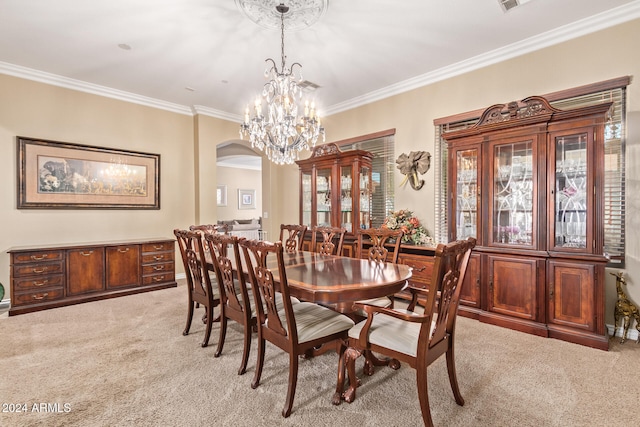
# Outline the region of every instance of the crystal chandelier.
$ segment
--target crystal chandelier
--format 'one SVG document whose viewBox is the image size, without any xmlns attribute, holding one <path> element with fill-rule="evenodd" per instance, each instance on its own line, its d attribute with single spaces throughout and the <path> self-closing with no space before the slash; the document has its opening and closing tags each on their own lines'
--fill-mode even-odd
<svg viewBox="0 0 640 427">
<path fill-rule="evenodd" d="M 277 164 L 291 164 L 298 159 L 300 151 L 315 146 L 317 139 L 321 134 L 324 142 L 325 131 L 317 114 L 314 104 L 306 101 L 302 107 L 297 106 L 303 93 L 298 83 L 302 81 L 300 70 L 302 66 L 298 63 L 293 63 L 289 69 L 285 68 L 284 39 L 284 15 L 290 8 L 281 3 L 275 9 L 280 13 L 281 31 L 281 67 L 279 71 L 274 59 L 269 58 L 265 61 L 269 64 L 265 72 L 265 77 L 271 79 L 263 86 L 262 97 L 266 102 L 266 115 L 263 115 L 262 99 L 256 100 L 254 106 L 254 118 L 250 117 L 249 107 L 245 110 L 244 121 L 239 129 L 241 138 L 248 136 L 252 146 L 264 151 L 269 160 Z"/>
</svg>

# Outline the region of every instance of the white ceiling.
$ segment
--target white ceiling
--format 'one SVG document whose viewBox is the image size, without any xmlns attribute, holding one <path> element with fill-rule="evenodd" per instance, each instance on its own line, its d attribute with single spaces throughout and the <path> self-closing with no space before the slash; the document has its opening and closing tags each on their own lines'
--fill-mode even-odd
<svg viewBox="0 0 640 427">
<path fill-rule="evenodd" d="M 265 58 L 271 57 L 280 62 L 280 30 L 268 30 L 252 22 L 239 11 L 234 0 L 0 0 L 0 72 L 190 114 L 194 111 L 239 121 L 246 105 L 258 96 L 264 83 Z M 285 34 L 286 63 L 301 62 L 304 78 L 321 86 L 313 95 L 322 115 L 331 114 L 616 24 L 640 17 L 640 0 L 532 0 L 505 13 L 497 0 L 329 0 L 328 9 L 318 22 L 309 28 Z M 130 50 L 120 49 L 119 44 L 130 45 Z"/>
</svg>

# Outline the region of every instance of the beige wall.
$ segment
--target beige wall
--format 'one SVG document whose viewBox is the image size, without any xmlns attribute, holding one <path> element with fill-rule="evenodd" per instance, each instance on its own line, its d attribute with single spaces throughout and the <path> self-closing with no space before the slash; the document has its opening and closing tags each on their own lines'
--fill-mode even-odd
<svg viewBox="0 0 640 427">
<path fill-rule="evenodd" d="M 217 166 L 217 184 L 227 186 L 227 206 L 221 207 L 217 207 L 217 218 L 221 220 L 242 219 L 258 219 L 262 214 L 262 186 L 260 185 L 262 177 L 262 172 L 258 170 L 252 170 Z M 256 194 L 255 209 L 238 209 L 238 189 L 249 190 L 255 190 Z"/>
<path fill-rule="evenodd" d="M 213 222 L 218 218 L 214 195 L 218 179 L 215 166 L 217 144 L 237 138 L 237 124 L 205 116 L 191 117 L 6 76 L 0 75 L 0 177 L 5 184 L 0 189 L 0 281 L 8 288 L 9 273 L 7 249 L 18 245 L 164 236 L 170 236 L 173 228 L 186 226 L 195 222 Z M 635 76 L 640 70 L 640 58 L 630 41 L 640 39 L 640 19 L 402 94 L 324 119 L 329 142 L 396 127 L 396 154 L 418 150 L 434 151 L 434 119 L 466 111 L 626 75 Z M 16 210 L 15 139 L 17 135 L 158 153 L 162 154 L 162 209 L 158 211 L 84 211 Z M 627 201 L 627 255 L 628 293 L 640 303 L 640 201 L 636 195 L 640 189 L 640 86 L 633 81 L 628 90 Z M 263 224 L 271 237 L 277 236 L 280 223 L 298 222 L 298 172 L 295 166 L 277 167 L 263 161 L 262 186 L 262 211 L 269 213 Z M 425 187 L 417 193 L 408 186 L 396 189 L 396 207 L 413 209 L 431 231 L 434 225 L 434 168 L 423 176 Z M 607 322 L 612 323 L 612 310 L 615 293 L 613 282 L 607 277 Z M 403 178 L 396 169 L 396 183 Z"/>
<path fill-rule="evenodd" d="M 434 119 L 524 98 L 531 95 L 539 95 L 627 75 L 634 77 L 640 73 L 640 57 L 630 41 L 640 39 L 640 19 L 554 46 L 402 94 L 359 108 L 324 118 L 324 122 L 329 140 L 334 141 L 396 127 L 396 156 L 404 152 L 424 150 L 434 153 Z M 627 165 L 627 256 L 628 294 L 640 305 L 640 191 L 640 87 L 634 78 L 628 89 L 627 116 L 628 120 Z M 395 207 L 413 209 L 430 231 L 434 226 L 434 168 L 422 177 L 427 183 L 417 194 L 410 186 L 396 189 Z M 616 298 L 614 278 L 607 274 L 606 295 L 606 323 L 613 323 L 613 306 Z M 396 183 L 404 177 L 396 170 Z"/>
</svg>

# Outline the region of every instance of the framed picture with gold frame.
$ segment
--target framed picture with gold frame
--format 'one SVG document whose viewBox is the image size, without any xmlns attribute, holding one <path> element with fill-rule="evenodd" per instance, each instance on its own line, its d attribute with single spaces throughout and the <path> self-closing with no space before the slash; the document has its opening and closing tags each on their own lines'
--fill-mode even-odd
<svg viewBox="0 0 640 427">
<path fill-rule="evenodd" d="M 160 209 L 160 155 L 147 153 L 23 137 L 17 137 L 17 209 Z"/>
</svg>

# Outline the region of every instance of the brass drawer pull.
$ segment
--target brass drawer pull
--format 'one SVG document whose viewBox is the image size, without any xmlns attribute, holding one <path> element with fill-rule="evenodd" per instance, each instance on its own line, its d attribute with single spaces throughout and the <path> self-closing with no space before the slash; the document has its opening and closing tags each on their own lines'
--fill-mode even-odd
<svg viewBox="0 0 640 427">
<path fill-rule="evenodd" d="M 45 281 L 37 282 L 32 282 L 32 285 L 36 287 L 40 287 L 46 285 L 48 282 L 48 280 L 43 280 Z"/>
<path fill-rule="evenodd" d="M 124 249 L 118 248 L 118 252 L 122 253 L 126 253 L 130 250 L 129 249 L 128 247 Z"/>
<path fill-rule="evenodd" d="M 48 293 L 43 293 L 45 294 L 37 295 L 33 295 L 32 299 L 33 298 L 35 300 L 41 300 L 45 299 L 48 295 Z"/>
<path fill-rule="evenodd" d="M 33 273 L 37 273 L 38 274 L 46 272 L 48 269 L 49 268 L 45 267 L 43 268 L 37 269 L 39 268 L 34 268 L 32 269 Z"/>
<path fill-rule="evenodd" d="M 164 249 L 164 245 L 155 245 L 154 248 L 155 250 L 159 250 Z"/>
<path fill-rule="evenodd" d="M 412 267 L 415 272 L 421 272 L 425 270 L 426 268 L 426 266 L 424 266 L 419 268 L 415 267 Z"/>
<path fill-rule="evenodd" d="M 156 271 L 160 271 L 164 270 L 165 265 L 164 267 L 163 265 L 161 266 L 155 266 L 152 268 Z"/>
<path fill-rule="evenodd" d="M 30 258 L 33 260 L 42 260 L 48 257 L 47 253 L 42 255 L 32 255 Z"/>
<path fill-rule="evenodd" d="M 154 260 L 157 261 L 164 259 L 164 255 L 156 255 L 158 256 L 154 256 Z"/>
<path fill-rule="evenodd" d="M 81 251 L 80 254 L 84 256 L 89 256 L 93 254 L 95 252 L 92 250 L 87 252 Z"/>
<path fill-rule="evenodd" d="M 160 282 L 165 280 L 164 275 L 160 276 L 158 276 L 153 278 L 153 280 L 156 282 Z"/>
</svg>

